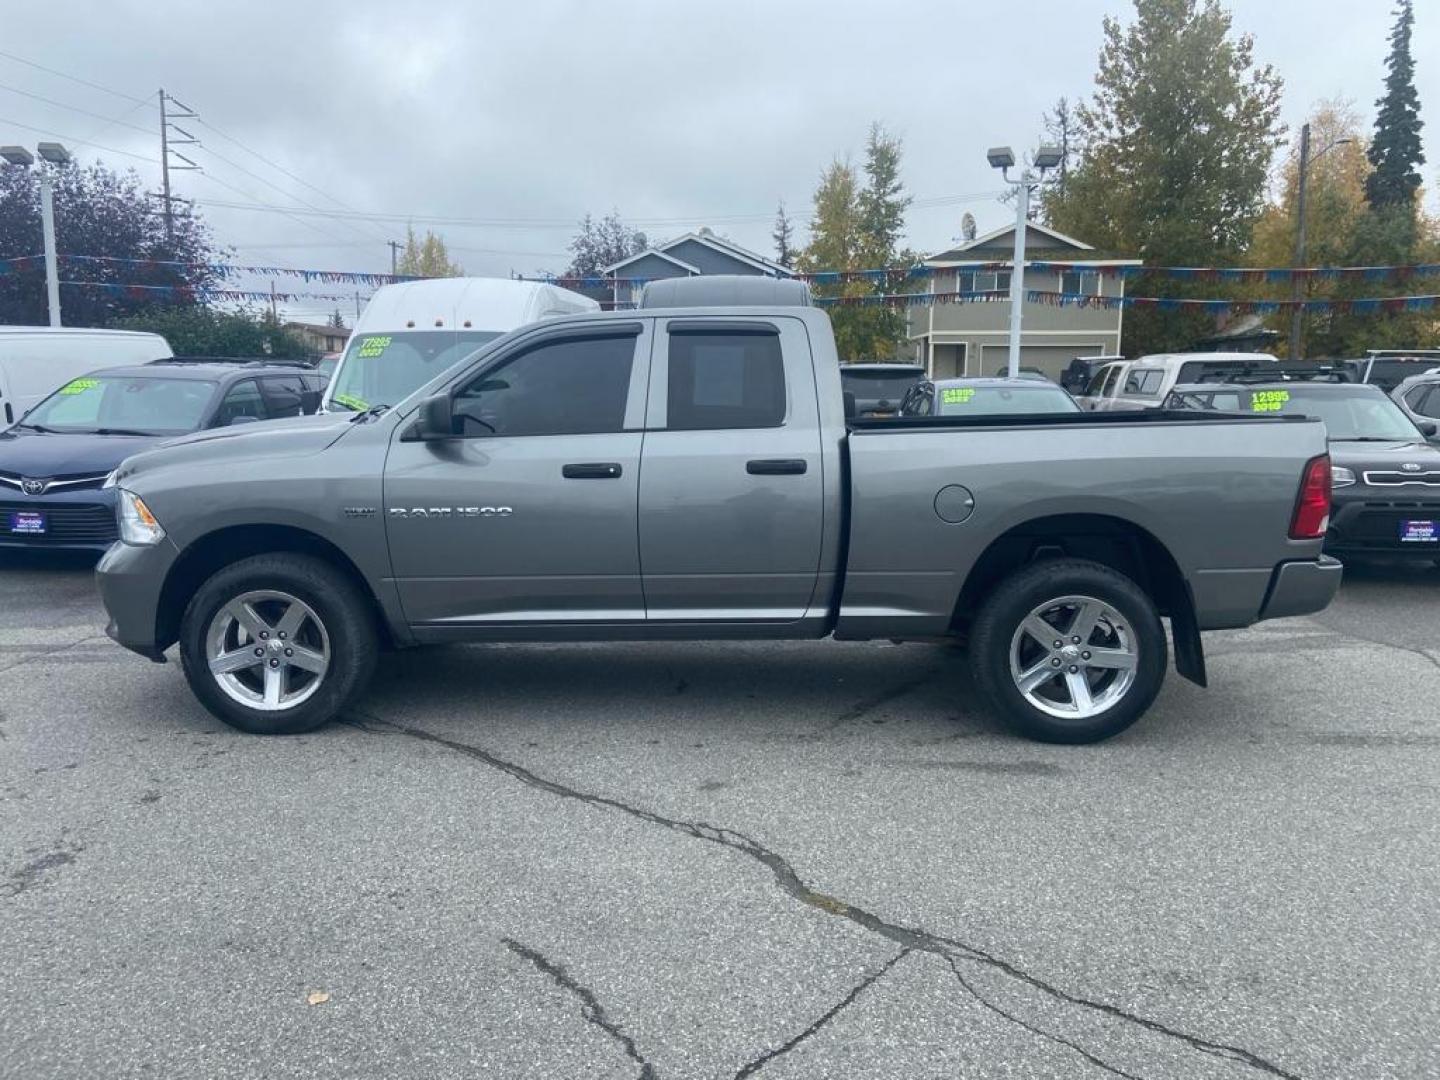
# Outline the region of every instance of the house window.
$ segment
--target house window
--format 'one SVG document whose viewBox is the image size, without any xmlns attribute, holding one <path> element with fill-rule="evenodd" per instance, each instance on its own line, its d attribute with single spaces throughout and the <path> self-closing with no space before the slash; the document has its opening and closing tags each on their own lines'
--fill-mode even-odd
<svg viewBox="0 0 1440 1080">
<path fill-rule="evenodd" d="M 964 272 L 959 274 L 959 292 L 1005 292 L 1009 290 L 1011 281 L 1011 271 L 992 272 L 987 270 L 978 272 Z"/>
<path fill-rule="evenodd" d="M 1100 275 L 1092 271 L 1071 270 L 1063 272 L 1059 275 L 1060 293 L 1072 295 L 1100 295 Z"/>
</svg>

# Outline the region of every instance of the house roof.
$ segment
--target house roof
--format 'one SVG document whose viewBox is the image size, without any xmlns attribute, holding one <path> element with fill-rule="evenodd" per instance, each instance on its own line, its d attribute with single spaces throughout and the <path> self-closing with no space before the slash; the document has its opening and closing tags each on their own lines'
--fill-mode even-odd
<svg viewBox="0 0 1440 1080">
<path fill-rule="evenodd" d="M 648 255 L 657 255 L 695 274 L 702 273 L 697 268 L 669 254 L 669 250 L 686 242 L 697 243 L 770 274 L 785 277 L 792 276 L 793 272 L 784 266 L 706 230 L 685 233 L 602 269 L 601 274 L 610 274 Z"/>
<path fill-rule="evenodd" d="M 1006 225 L 958 245 L 928 257 L 923 261 L 928 265 L 967 261 L 964 256 L 980 248 L 993 248 L 995 240 L 1014 233 L 1015 225 Z M 1073 248 L 1077 251 L 1090 252 L 1095 250 L 1093 246 L 1039 223 L 1032 222 L 1027 225 L 1027 247 L 1028 235 L 1037 233 L 1049 240 L 1053 245 Z M 1108 262 L 1130 262 L 1135 260 L 1092 260 Z"/>
<path fill-rule="evenodd" d="M 692 265 L 670 255 L 663 250 L 651 247 L 643 250 L 618 262 L 601 269 L 601 275 L 610 274 L 624 267 L 648 257 L 654 257 L 659 258 L 685 270 L 690 274 L 698 275 L 702 272 Z"/>
</svg>

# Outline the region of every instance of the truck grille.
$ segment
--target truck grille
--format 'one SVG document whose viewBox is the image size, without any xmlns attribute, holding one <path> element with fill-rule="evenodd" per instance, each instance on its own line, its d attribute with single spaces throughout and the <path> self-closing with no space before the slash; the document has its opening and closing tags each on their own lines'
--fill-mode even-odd
<svg viewBox="0 0 1440 1080">
<path fill-rule="evenodd" d="M 81 543 L 110 544 L 118 538 L 114 507 L 104 504 L 61 504 L 32 500 L 27 502 L 15 501 L 0 501 L 0 539 L 21 539 L 39 545 L 50 543 Z M 3 522 L 8 520 L 9 513 L 16 512 L 40 512 L 46 515 L 46 533 L 38 535 L 15 536 L 9 533 Z"/>
<path fill-rule="evenodd" d="M 1364 483 L 1371 486 L 1399 486 L 1412 485 L 1440 487 L 1440 470 L 1429 470 L 1421 472 L 1380 471 L 1368 471 L 1363 474 Z"/>
</svg>

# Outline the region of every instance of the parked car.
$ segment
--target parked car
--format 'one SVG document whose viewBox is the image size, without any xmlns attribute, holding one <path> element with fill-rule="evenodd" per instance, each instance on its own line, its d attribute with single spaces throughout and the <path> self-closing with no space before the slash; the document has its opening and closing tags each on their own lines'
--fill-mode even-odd
<svg viewBox="0 0 1440 1080">
<path fill-rule="evenodd" d="M 1030 367 L 1020 367 L 1016 377 L 1020 379 L 1052 381 L 1041 369 Z M 1008 365 L 997 369 L 994 375 L 995 378 L 1004 379 L 1009 377 Z"/>
<path fill-rule="evenodd" d="M 1095 374 L 1102 365 L 1125 360 L 1124 356 L 1114 355 L 1075 356 L 1060 375 L 1060 385 L 1073 396 L 1078 397 L 1085 394 Z"/>
<path fill-rule="evenodd" d="M 1411 350 L 1367 350 L 1366 359 L 1354 362 L 1360 372 L 1358 381 L 1375 385 L 1389 393 L 1408 377 L 1429 372 L 1440 365 L 1440 349 L 1415 349 Z"/>
<path fill-rule="evenodd" d="M 1157 408 L 1176 385 L 1203 381 L 1208 374 L 1263 369 L 1277 364 L 1276 357 L 1262 353 L 1217 353 L 1148 354 L 1134 361 L 1108 365 L 1100 372 L 1087 390 L 1082 406 L 1098 411 Z"/>
<path fill-rule="evenodd" d="M 1391 397 L 1413 422 L 1417 424 L 1440 422 L 1440 370 L 1408 377 L 1392 391 Z"/>
<path fill-rule="evenodd" d="M 1435 420 L 1414 421 L 1376 386 L 1353 383 L 1343 377 L 1335 381 L 1258 381 L 1242 384 L 1188 386 L 1171 392 L 1166 408 L 1286 415 L 1303 415 L 1323 420 L 1327 429 L 1334 507 L 1326 535 L 1325 552 L 1339 557 L 1377 555 L 1440 561 L 1440 450 L 1426 441 L 1437 436 Z"/>
<path fill-rule="evenodd" d="M 1201 632 L 1323 609 L 1339 588 L 1340 564 L 1320 554 L 1331 480 L 1322 424 L 1288 417 L 1120 413 L 845 420 L 835 342 L 823 308 L 753 307 L 603 312 L 534 324 L 493 341 L 400 406 L 325 425 L 295 421 L 189 436 L 127 459 L 115 476 L 122 536 L 97 567 L 111 637 L 156 661 L 176 641 L 189 685 L 215 716 L 247 732 L 284 733 L 312 730 L 353 703 L 385 642 L 757 638 L 966 639 L 981 696 L 1023 733 L 1058 742 L 1096 741 L 1130 726 L 1153 702 L 1169 665 L 1162 615 L 1172 619 L 1177 670 L 1204 684 Z"/>
<path fill-rule="evenodd" d="M 1067 392 L 1047 379 L 973 379 L 923 380 L 908 392 L 900 408 L 901 416 L 954 416 L 1045 415 L 1079 413 L 1080 407 Z"/>
<path fill-rule="evenodd" d="M 843 364 L 839 367 L 842 391 L 853 396 L 854 402 L 853 416 L 859 418 L 872 417 L 887 417 L 897 415 L 901 403 L 908 391 L 926 376 L 925 368 L 920 364 L 876 362 Z"/>
<path fill-rule="evenodd" d="M 376 289 L 356 323 L 343 355 L 330 378 L 323 410 L 355 412 L 382 405 L 395 405 L 484 344 L 509 331 L 539 320 L 600 309 L 597 301 L 551 284 L 487 278 L 448 278 L 399 283 Z"/>
<path fill-rule="evenodd" d="M 172 356 L 172 350 L 164 338 L 156 334 L 116 330 L 49 327 L 0 326 L 0 429 L 9 426 L 59 387 L 84 374 L 104 368 L 137 364 Z"/>
<path fill-rule="evenodd" d="M 102 551 L 117 537 L 114 491 L 103 487 L 109 474 L 125 457 L 175 436 L 204 429 L 315 412 L 325 383 L 312 369 L 285 364 L 161 361 L 147 365 L 101 369 L 71 380 L 31 410 L 25 419 L 0 434 L 0 548 L 61 548 Z"/>
</svg>

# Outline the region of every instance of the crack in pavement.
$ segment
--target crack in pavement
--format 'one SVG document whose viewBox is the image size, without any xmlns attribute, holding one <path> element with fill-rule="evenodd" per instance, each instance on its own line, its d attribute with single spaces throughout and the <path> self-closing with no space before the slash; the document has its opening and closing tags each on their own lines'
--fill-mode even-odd
<svg viewBox="0 0 1440 1080">
<path fill-rule="evenodd" d="M 1315 617 L 1313 621 L 1331 633 L 1337 636 L 1409 653 L 1423 658 L 1440 670 L 1440 659 L 1428 651 L 1418 647 L 1405 645 L 1356 633 L 1352 630 L 1335 627 Z"/>
<path fill-rule="evenodd" d="M 611 1020 L 593 991 L 577 981 L 560 965 L 550 960 L 537 950 L 508 937 L 500 938 L 502 944 L 512 952 L 531 963 L 535 968 L 564 990 L 579 998 L 582 1002 L 581 1015 L 586 1021 L 602 1030 L 623 1049 L 627 1056 L 640 1067 L 639 1080 L 659 1080 L 659 1072 L 639 1052 L 633 1039 L 615 1022 Z"/>
<path fill-rule="evenodd" d="M 940 673 L 938 668 L 931 668 L 913 678 L 859 701 L 841 713 L 826 726 L 803 737 L 808 738 L 816 738 L 834 731 L 846 724 L 858 719 L 879 708 L 911 693 L 924 686 Z"/>
<path fill-rule="evenodd" d="M 1075 1042 L 1038 1027 L 1019 1017 L 1002 1009 L 978 992 L 975 988 L 961 973 L 954 957 L 946 957 L 949 966 L 962 987 L 978 1002 L 988 1010 L 1038 1036 L 1071 1049 L 1099 1068 L 1128 1080 L 1143 1080 L 1137 1076 L 1104 1061 Z"/>
<path fill-rule="evenodd" d="M 809 888 L 785 858 L 737 830 L 667 817 L 607 796 L 571 788 L 494 755 L 480 747 L 446 738 L 420 728 L 362 713 L 363 718 L 414 739 L 443 747 L 504 773 L 531 788 L 598 807 L 615 810 L 636 819 L 744 854 L 769 869 L 781 890 L 805 905 L 844 919 L 900 945 L 902 949 L 932 953 L 949 961 L 956 956 L 973 961 L 1059 1001 L 1134 1025 L 1161 1036 L 1181 1042 L 1197 1052 L 1229 1060 L 1282 1080 L 1300 1080 L 1300 1076 L 1242 1047 L 1194 1035 L 1104 1001 L 1087 998 L 1065 990 L 996 955 L 956 939 L 888 921 L 867 910 Z"/>
<path fill-rule="evenodd" d="M 911 954 L 910 948 L 903 948 L 880 968 L 866 977 L 849 991 L 843 998 L 814 1021 L 804 1030 L 774 1050 L 769 1050 L 746 1064 L 736 1072 L 734 1080 L 742 1080 L 753 1075 L 771 1061 L 786 1054 L 827 1025 L 836 1015 L 855 1002 L 864 991 L 884 976 L 902 959 Z"/>
<path fill-rule="evenodd" d="M 77 647 L 90 641 L 106 639 L 106 635 L 102 634 L 91 634 L 66 644 L 36 652 L 21 659 L 0 667 L 0 674 L 13 670 L 23 665 L 44 659 Z"/>
</svg>

